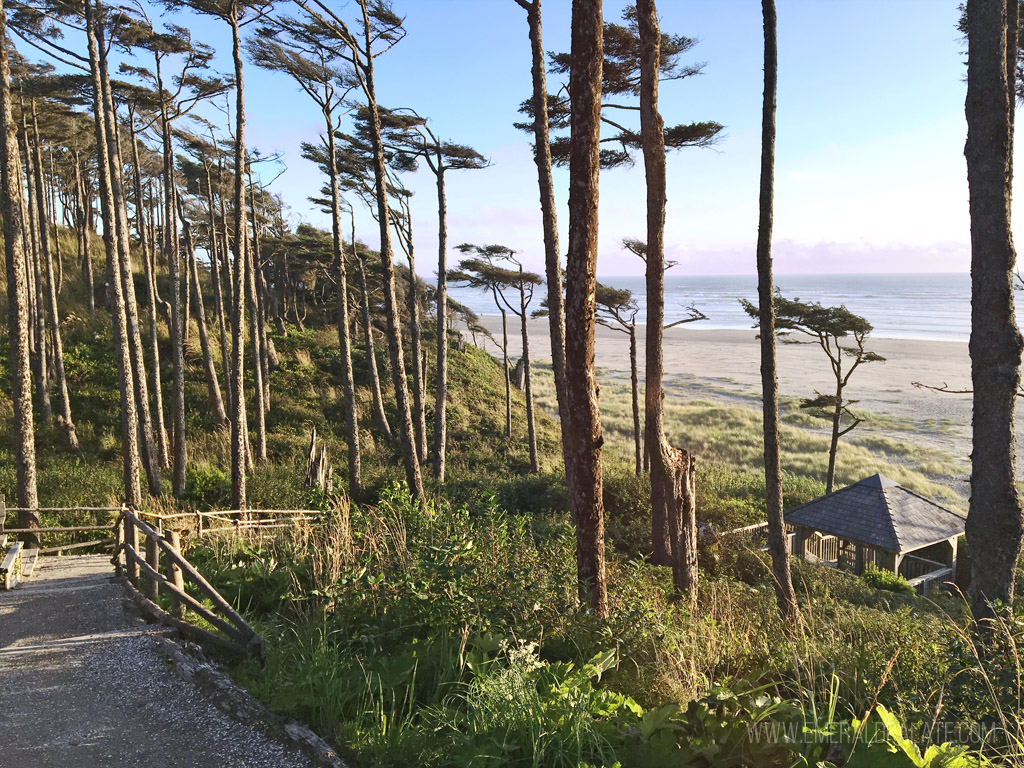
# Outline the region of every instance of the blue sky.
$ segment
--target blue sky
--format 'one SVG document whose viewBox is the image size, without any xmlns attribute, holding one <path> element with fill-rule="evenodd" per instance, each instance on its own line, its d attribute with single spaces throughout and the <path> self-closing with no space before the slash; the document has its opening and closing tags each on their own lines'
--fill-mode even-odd
<svg viewBox="0 0 1024 768">
<path fill-rule="evenodd" d="M 781 273 L 966 271 L 969 265 L 969 225 L 963 145 L 965 136 L 963 44 L 956 29 L 957 0 L 779 0 L 779 77 L 775 223 L 776 270 Z M 385 106 L 415 108 L 445 138 L 474 146 L 493 161 L 491 169 L 448 174 L 450 242 L 501 243 L 520 250 L 527 264 L 539 269 L 544 261 L 536 178 L 527 136 L 512 128 L 519 103 L 530 94 L 529 47 L 525 14 L 513 0 L 395 0 L 395 10 L 406 16 L 407 39 L 377 61 L 378 99 Z M 679 262 L 673 274 L 739 274 L 755 272 L 763 44 L 760 5 L 756 0 L 661 0 L 662 30 L 700 38 L 691 59 L 708 63 L 702 76 L 662 86 L 661 105 L 667 123 L 714 119 L 725 125 L 726 138 L 713 150 L 684 150 L 669 157 L 668 255 Z M 313 166 L 299 157 L 298 143 L 320 136 L 319 113 L 286 77 L 247 67 L 248 141 L 263 151 L 284 151 L 288 170 L 271 187 L 285 197 L 293 220 L 327 223 L 304 199 L 323 183 Z M 621 248 L 621 238 L 644 235 L 644 182 L 642 165 L 602 173 L 599 274 L 640 274 L 642 265 Z M 432 178 L 420 173 L 406 181 L 412 189 L 418 262 L 425 277 L 436 254 L 436 210 Z M 544 39 L 547 50 L 568 50 L 570 0 L 545 0 Z M 218 68 L 230 67 L 229 36 L 221 23 L 178 16 L 219 51 Z M 563 250 L 565 245 L 567 172 L 556 171 Z M 357 235 L 371 246 L 378 244 L 374 221 L 361 212 Z M 605 18 L 618 20 L 625 2 L 605 0 Z"/>
</svg>

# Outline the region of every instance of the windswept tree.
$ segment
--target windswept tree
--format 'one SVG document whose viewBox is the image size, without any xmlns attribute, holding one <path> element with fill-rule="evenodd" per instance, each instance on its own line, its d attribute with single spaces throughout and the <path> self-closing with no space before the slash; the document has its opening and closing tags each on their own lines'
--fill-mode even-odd
<svg viewBox="0 0 1024 768">
<path fill-rule="evenodd" d="M 528 308 L 533 298 L 535 287 L 544 283 L 540 275 L 525 271 L 514 250 L 505 246 L 497 245 L 477 246 L 469 244 L 464 244 L 457 247 L 464 254 L 476 254 L 475 258 L 465 259 L 449 274 L 452 280 L 465 283 L 469 286 L 490 291 L 501 314 L 503 334 L 502 338 L 503 364 L 505 371 L 506 403 L 506 434 L 511 437 L 511 397 L 510 374 L 507 346 L 507 320 L 506 309 L 516 315 L 520 320 L 529 451 L 531 471 L 537 474 L 540 470 L 532 389 L 532 378 L 528 326 L 530 316 Z M 514 303 L 506 296 L 506 291 L 518 293 L 518 301 Z"/>
<path fill-rule="evenodd" d="M 25 511 L 19 513 L 19 526 L 25 528 L 39 527 L 38 504 L 29 348 L 29 318 L 28 293 L 24 244 L 24 223 L 21 209 L 22 189 L 19 170 L 19 153 L 13 116 L 9 58 L 11 45 L 7 32 L 7 17 L 4 2 L 0 0 L 0 140 L 3 144 L 0 162 L 0 205 L 3 221 L 8 307 L 8 328 L 10 347 L 9 364 L 14 415 L 15 457 L 18 505 Z M 39 548 L 39 536 L 29 534 L 22 538 L 30 546 Z"/>
<path fill-rule="evenodd" d="M 968 49 L 966 116 L 969 130 L 964 153 L 967 161 L 971 226 L 972 328 L 969 345 L 972 368 L 973 402 L 973 439 L 970 504 L 965 533 L 972 552 L 971 582 L 968 596 L 973 614 L 977 620 L 993 616 L 992 601 L 1013 602 L 1015 569 L 1022 543 L 1022 508 L 1016 482 L 1015 407 L 1019 388 L 1022 339 L 1016 323 L 1013 284 L 1015 257 L 1011 228 L 1011 208 L 1015 75 L 1017 68 L 1019 5 L 1015 0 L 968 0 L 966 10 Z"/>
<path fill-rule="evenodd" d="M 189 320 L 182 306 L 182 282 L 178 208 L 179 204 L 174 151 L 174 127 L 176 122 L 191 112 L 201 102 L 224 92 L 227 86 L 220 78 L 205 76 L 214 51 L 209 46 L 193 42 L 187 28 L 171 24 L 165 32 L 156 31 L 144 18 L 125 26 L 120 35 L 125 44 L 150 52 L 153 58 L 153 70 L 132 66 L 122 66 L 122 70 L 138 76 L 152 88 L 157 98 L 157 117 L 163 162 L 162 177 L 163 202 L 162 241 L 161 249 L 169 270 L 171 297 L 170 325 L 171 359 L 173 368 L 172 389 L 172 489 L 176 496 L 184 492 L 187 457 L 185 428 L 184 365 L 184 341 L 183 328 Z M 170 60 L 176 63 L 172 72 L 166 72 Z M 186 266 L 185 283 L 189 284 L 189 271 Z"/>
<path fill-rule="evenodd" d="M 248 49 L 253 61 L 262 67 L 289 75 L 306 95 L 319 107 L 324 120 L 324 165 L 329 181 L 334 267 L 336 276 L 338 309 L 337 322 L 342 370 L 342 382 L 346 403 L 346 423 L 349 493 L 358 496 L 361 486 L 361 471 L 358 414 L 352 365 L 346 261 L 344 254 L 341 215 L 342 204 L 338 171 L 336 137 L 346 98 L 357 85 L 349 63 L 338 57 L 333 48 L 331 30 L 307 15 L 305 19 L 282 16 L 260 28 L 258 36 L 249 41 Z"/>
<path fill-rule="evenodd" d="M 381 137 L 381 121 L 376 92 L 374 58 L 401 41 L 405 35 L 402 18 L 393 11 L 390 0 L 356 0 L 358 33 L 324 0 L 294 0 L 315 20 L 331 33 L 338 42 L 337 53 L 352 66 L 355 77 L 366 101 L 374 192 L 380 233 L 380 257 L 382 269 L 388 344 L 395 393 L 400 436 L 407 483 L 415 499 L 423 500 L 422 480 L 415 446 L 400 322 L 396 304 L 394 257 L 391 234 L 391 209 L 385 150 Z"/>
<path fill-rule="evenodd" d="M 764 80 L 757 258 L 762 394 L 764 462 L 768 540 L 773 566 L 773 579 L 778 606 L 784 620 L 795 623 L 800 617 L 791 575 L 784 520 L 779 433 L 778 388 L 775 339 L 776 327 L 771 247 L 772 243 L 773 212 L 775 125 L 777 78 L 777 18 L 774 0 L 762 0 L 764 39 Z"/>
<path fill-rule="evenodd" d="M 234 398 L 231 420 L 232 507 L 243 510 L 246 505 L 247 422 L 244 391 L 244 355 L 245 313 L 247 286 L 246 275 L 246 261 L 248 257 L 247 212 L 245 173 L 247 158 L 245 139 L 244 70 L 242 50 L 241 29 L 262 17 L 270 7 L 271 0 L 162 0 L 171 9 L 187 7 L 199 13 L 217 18 L 225 22 L 231 30 L 235 93 L 234 136 L 234 237 L 232 241 L 232 255 L 234 263 L 233 288 L 231 389 Z"/>
<path fill-rule="evenodd" d="M 853 374 L 861 364 L 884 361 L 886 359 L 865 347 L 873 327 L 866 319 L 849 311 L 845 306 L 826 307 L 817 302 L 803 302 L 799 298 L 787 299 L 776 293 L 774 297 L 776 335 L 782 338 L 785 343 L 800 344 L 814 344 L 820 346 L 828 358 L 835 382 L 834 394 L 815 393 L 814 397 L 804 398 L 799 406 L 815 416 L 831 422 L 831 435 L 826 483 L 826 492 L 831 493 L 834 486 L 836 459 L 839 438 L 847 434 L 866 420 L 849 408 L 859 401 L 846 398 L 846 388 Z M 750 317 L 760 322 L 759 307 L 744 298 L 740 303 Z"/>
<path fill-rule="evenodd" d="M 436 376 L 434 424 L 433 465 L 434 475 L 440 482 L 444 482 L 447 433 L 448 347 L 447 270 L 447 210 L 446 175 L 448 171 L 482 169 L 489 166 L 489 161 L 471 147 L 441 140 L 427 122 L 412 109 L 382 111 L 383 140 L 390 151 L 406 155 L 413 160 L 405 169 L 414 171 L 422 160 L 435 178 L 438 212 L 438 253 L 437 284 L 435 294 L 436 346 Z"/>
</svg>

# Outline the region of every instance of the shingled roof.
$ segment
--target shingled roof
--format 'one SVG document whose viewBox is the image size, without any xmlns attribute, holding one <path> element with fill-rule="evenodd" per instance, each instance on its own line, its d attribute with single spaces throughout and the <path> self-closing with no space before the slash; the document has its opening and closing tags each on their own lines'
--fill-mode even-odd
<svg viewBox="0 0 1024 768">
<path fill-rule="evenodd" d="M 874 547 L 901 553 L 910 552 L 964 533 L 964 518 L 934 502 L 904 488 L 889 478 L 877 474 L 825 496 L 794 508 L 785 513 L 786 523 L 802 526 Z"/>
</svg>

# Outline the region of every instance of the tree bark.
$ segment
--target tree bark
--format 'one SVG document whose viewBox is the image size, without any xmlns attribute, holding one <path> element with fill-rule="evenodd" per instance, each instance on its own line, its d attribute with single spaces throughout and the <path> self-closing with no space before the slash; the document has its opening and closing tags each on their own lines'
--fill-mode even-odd
<svg viewBox="0 0 1024 768">
<path fill-rule="evenodd" d="M 566 319 L 565 355 L 566 407 L 561 416 L 566 446 L 566 474 L 577 539 L 577 572 L 580 600 L 602 619 L 608 612 L 604 549 L 604 518 L 601 455 L 603 441 L 594 364 L 596 267 L 598 240 L 598 205 L 600 126 L 603 60 L 602 0 L 573 0 L 572 15 L 570 95 L 571 101 L 571 125 L 569 219 L 569 244 L 567 262 L 565 315 Z"/>
<path fill-rule="evenodd" d="M 76 455 L 82 455 L 72 416 L 70 399 L 65 370 L 57 295 L 59 289 L 55 276 L 49 238 L 49 224 L 45 199 L 42 161 L 36 104 L 33 98 L 32 103 L 33 148 L 33 165 L 35 177 L 36 205 L 39 215 L 39 236 L 41 257 L 45 265 L 46 307 L 50 322 L 49 337 L 55 374 L 55 383 L 60 399 L 60 410 L 55 419 L 58 429 L 63 433 L 68 449 Z"/>
<path fill-rule="evenodd" d="M 384 408 L 380 377 L 377 364 L 369 302 L 369 294 L 363 261 L 355 248 L 354 217 L 353 212 L 353 250 L 356 260 L 360 282 L 362 320 L 364 331 L 364 343 L 370 378 L 371 391 L 374 409 L 374 419 L 377 427 L 383 437 L 390 443 L 395 443 L 395 438 L 388 422 Z"/>
<path fill-rule="evenodd" d="M 146 230 L 144 213 L 145 207 L 142 193 L 141 168 L 134 117 L 130 114 L 129 123 L 130 137 L 132 144 L 136 206 L 136 221 L 142 254 L 143 265 L 147 286 L 150 358 L 153 386 L 154 438 L 159 466 L 164 469 L 170 466 L 163 401 L 157 314 L 158 297 L 156 287 L 156 263 L 155 254 L 150 251 L 150 241 Z"/>
<path fill-rule="evenodd" d="M 337 298 L 339 348 L 342 364 L 342 382 L 346 405 L 346 426 L 349 496 L 358 497 L 361 491 L 361 464 L 358 414 L 352 365 L 348 299 L 347 274 L 343 250 L 339 183 L 338 179 L 333 115 L 325 108 L 324 113 L 326 125 L 329 164 L 328 168 L 331 193 L 332 215 L 332 236 L 333 256 L 337 273 Z"/>
<path fill-rule="evenodd" d="M 763 419 L 764 466 L 766 487 L 766 506 L 769 550 L 772 558 L 774 588 L 779 609 L 784 621 L 793 625 L 800 617 L 791 575 L 784 518 L 779 431 L 778 391 L 772 252 L 774 157 L 776 126 L 777 58 L 777 23 L 775 0 L 762 0 L 764 36 L 764 83 L 762 125 L 762 143 L 757 254 Z"/>
<path fill-rule="evenodd" d="M 505 384 L 506 415 L 505 428 L 507 438 L 512 438 L 511 392 L 511 382 L 508 352 L 507 313 L 505 309 L 501 306 L 497 294 L 497 290 L 494 288 L 495 299 L 502 317 L 502 345 L 503 365 Z"/>
<path fill-rule="evenodd" d="M 18 170 L 19 154 L 13 117 L 6 15 L 3 0 L 0 0 L 0 140 L 4 146 L 0 157 L 0 210 L 3 220 L 7 286 L 11 384 L 14 416 L 15 457 L 18 506 L 24 509 L 18 516 L 19 527 L 32 528 L 39 526 L 38 512 L 33 511 L 38 505 L 29 343 L 29 312 L 23 236 L 25 225 L 22 215 L 22 187 Z M 41 545 L 38 536 L 30 533 L 20 537 L 31 549 Z"/>
<path fill-rule="evenodd" d="M 233 412 L 231 417 L 232 507 L 243 511 L 246 506 L 246 422 L 244 384 L 244 338 L 245 328 L 244 305 L 244 266 L 246 246 L 245 241 L 245 189 L 243 175 L 246 160 L 244 140 L 245 133 L 243 63 L 241 52 L 241 44 L 237 16 L 233 14 L 228 18 L 232 33 L 232 49 L 236 91 L 235 130 L 234 217 L 235 238 L 231 247 L 234 261 L 234 278 L 232 324 L 233 343 L 231 376 L 232 380 Z"/>
<path fill-rule="evenodd" d="M 636 330 L 635 321 L 628 328 L 630 347 L 631 385 L 633 425 L 635 456 L 635 474 L 639 477 L 642 473 L 642 447 L 640 417 L 637 351 Z"/>
<path fill-rule="evenodd" d="M 140 461 L 138 438 L 138 417 L 128 336 L 126 313 L 120 270 L 113 198 L 111 190 L 110 165 L 108 158 L 110 151 L 103 105 L 101 69 L 97 36 L 97 16 L 103 12 L 100 4 L 94 0 L 87 0 L 84 4 L 87 36 L 93 85 L 93 105 L 98 156 L 98 172 L 104 244 L 108 263 L 116 360 L 118 368 L 122 427 L 122 457 L 126 504 L 137 509 L 141 507 Z"/>
<path fill-rule="evenodd" d="M 655 562 L 664 562 L 665 553 L 657 551 L 664 540 L 663 526 L 667 515 L 674 585 L 677 591 L 687 596 L 692 606 L 696 603 L 698 574 L 697 570 L 695 501 L 684 480 L 692 470 L 693 458 L 684 451 L 678 451 L 670 446 L 664 432 L 663 391 L 664 261 L 664 224 L 666 200 L 666 164 L 663 121 L 658 108 L 658 89 L 661 35 L 654 0 L 639 0 L 637 6 L 641 53 L 640 109 L 642 142 L 647 188 L 647 366 L 645 387 L 646 435 L 650 452 L 652 489 L 659 484 L 664 503 L 660 506 L 652 503 L 652 539 Z"/>
<path fill-rule="evenodd" d="M 421 476 L 416 456 L 403 350 L 400 321 L 398 317 L 390 225 L 390 216 L 384 154 L 380 135 L 381 125 L 375 94 L 373 57 L 369 56 L 363 64 L 365 68 L 365 87 L 370 115 L 370 134 L 377 199 L 377 215 L 380 231 L 380 251 L 389 352 L 406 477 L 411 494 L 418 502 L 424 498 Z M 372 37 L 369 13 L 365 2 L 360 2 L 363 18 L 364 40 L 369 51 Z"/>
<path fill-rule="evenodd" d="M 407 294 L 407 307 L 410 318 L 410 361 L 413 371 L 413 388 L 412 413 L 417 457 L 420 464 L 426 461 L 427 453 L 425 411 L 425 379 L 419 317 L 419 306 L 412 231 L 411 210 L 407 216 L 408 237 L 409 287 Z"/>
<path fill-rule="evenodd" d="M 522 350 L 522 357 L 524 364 L 524 391 L 526 403 L 529 451 L 531 468 L 531 473 L 536 474 L 540 472 L 533 398 L 529 339 L 527 306 L 524 286 L 520 282 L 520 307 Z M 520 266 L 520 275 L 523 271 Z"/>
<path fill-rule="evenodd" d="M 33 377 L 42 421 L 48 425 L 53 419 L 50 391 L 48 354 L 47 350 L 44 293 L 40 255 L 41 247 L 40 224 L 41 219 L 38 202 L 41 196 L 37 195 L 32 149 L 28 134 L 28 111 L 22 100 L 22 168 L 25 176 L 27 204 L 29 252 L 25 254 L 29 264 L 28 283 L 30 294 L 31 339 L 34 343 L 32 362 Z"/>
<path fill-rule="evenodd" d="M 972 256 L 972 329 L 969 348 L 972 363 L 973 405 L 973 442 L 970 505 L 965 529 L 972 556 L 972 572 L 968 598 L 976 620 L 992 616 L 991 601 L 1013 602 L 1015 566 L 1021 549 L 1022 509 L 1015 482 L 1015 402 L 1020 379 L 1022 340 L 1016 324 L 1012 283 L 1015 261 L 1010 222 L 1012 171 L 1012 117 L 1014 106 L 1014 81 L 1008 80 L 1009 58 L 1016 56 L 1016 2 L 1010 0 L 1013 29 L 1009 28 L 1007 0 L 967 0 L 968 65 L 966 111 L 969 132 L 965 148 L 968 171 Z"/>
<path fill-rule="evenodd" d="M 100 79 L 108 141 L 111 197 L 113 201 L 112 222 L 117 229 L 116 244 L 125 310 L 127 339 L 138 419 L 138 437 L 140 458 L 147 477 L 149 493 L 158 498 L 162 493 L 162 489 L 152 425 L 136 297 L 127 214 L 127 205 L 124 191 L 122 154 L 120 150 L 120 135 L 109 75 L 102 22 L 97 28 Z"/>
<path fill-rule="evenodd" d="M 559 414 L 564 414 L 566 406 L 565 341 L 565 316 L 555 200 L 550 147 L 545 59 L 542 37 L 541 0 L 518 0 L 527 11 L 531 46 L 534 120 L 535 162 L 537 166 L 545 253 L 545 268 L 552 363 Z M 563 458 L 567 463 L 569 446 L 564 431 L 562 437 Z"/>
<path fill-rule="evenodd" d="M 260 324 L 253 262 L 254 255 L 251 249 L 246 248 L 244 270 L 246 284 L 245 288 L 250 314 L 250 340 L 252 347 L 254 410 L 256 418 L 256 455 L 252 458 L 255 463 L 262 465 L 267 463 L 265 392 L 263 378 L 263 357 L 258 328 Z"/>
<path fill-rule="evenodd" d="M 443 159 L 440 142 L 437 142 L 437 155 L 436 184 L 438 203 L 438 261 L 436 297 L 436 378 L 434 424 L 434 458 L 433 467 L 435 479 L 442 485 L 445 480 L 445 472 L 447 433 L 448 348 L 447 308 L 447 209 Z"/>
<path fill-rule="evenodd" d="M 184 235 L 187 264 L 194 297 L 193 310 L 197 322 L 209 399 L 214 420 L 218 427 L 226 427 L 229 423 L 222 397 L 207 328 L 202 291 L 195 254 L 191 225 L 185 220 L 184 225 Z"/>
</svg>

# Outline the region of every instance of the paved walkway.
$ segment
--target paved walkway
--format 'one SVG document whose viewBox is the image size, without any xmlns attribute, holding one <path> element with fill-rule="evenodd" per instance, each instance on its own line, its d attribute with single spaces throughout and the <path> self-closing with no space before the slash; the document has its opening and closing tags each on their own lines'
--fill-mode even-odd
<svg viewBox="0 0 1024 768">
<path fill-rule="evenodd" d="M 0 768 L 40 767 L 48 768 L 308 768 L 314 764 L 295 749 L 271 740 L 257 727 L 237 723 L 212 705 L 192 683 L 187 683 L 172 670 L 156 648 L 162 629 L 143 622 L 125 598 L 121 586 L 112 580 L 112 568 L 106 555 L 41 559 L 33 577 L 9 592 L 0 592 L 0 764 Z"/>
</svg>

